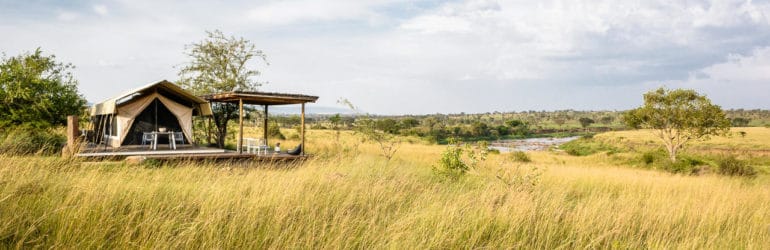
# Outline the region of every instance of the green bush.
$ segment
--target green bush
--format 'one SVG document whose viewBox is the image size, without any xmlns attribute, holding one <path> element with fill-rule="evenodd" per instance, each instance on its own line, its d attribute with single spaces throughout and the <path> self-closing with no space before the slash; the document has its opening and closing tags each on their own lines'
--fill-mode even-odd
<svg viewBox="0 0 770 250">
<path fill-rule="evenodd" d="M 650 166 L 654 165 L 659 162 L 666 161 L 670 161 L 667 156 L 667 153 L 664 151 L 659 149 L 659 150 L 648 151 L 644 152 L 639 156 L 640 162 L 644 164 L 645 165 Z"/>
<path fill-rule="evenodd" d="M 651 152 L 646 152 L 642 154 L 641 158 L 643 163 L 644 163 L 647 165 L 654 163 L 655 159 L 655 154 L 654 154 Z"/>
<path fill-rule="evenodd" d="M 667 171 L 672 173 L 691 174 L 695 174 L 699 172 L 699 166 L 706 165 L 704 161 L 696 158 L 682 156 L 675 162 L 666 161 L 662 166 L 663 169 Z"/>
<path fill-rule="evenodd" d="M 35 129 L 23 126 L 8 128 L 0 130 L 0 153 L 8 155 L 28 155 L 32 154 L 49 155 L 58 153 L 66 142 L 66 138 L 60 134 L 51 129 Z"/>
<path fill-rule="evenodd" d="M 432 167 L 435 173 L 440 176 L 455 180 L 462 176 L 471 169 L 476 167 L 480 161 L 485 161 L 488 154 L 488 143 L 484 142 L 480 142 L 476 145 L 472 146 L 469 144 L 462 145 L 458 143 L 453 139 L 450 139 L 450 143 L 442 154 L 437 167 Z"/>
<path fill-rule="evenodd" d="M 458 178 L 463 175 L 469 170 L 470 170 L 470 166 L 463 161 L 462 156 L 463 152 L 463 148 L 459 146 L 455 145 L 449 145 L 446 149 L 442 154 L 439 160 L 439 167 L 433 169 L 437 174 L 453 179 Z"/>
<path fill-rule="evenodd" d="M 531 160 L 527 153 L 522 151 L 515 151 L 511 153 L 511 157 L 514 161 L 518 162 L 522 162 L 526 163 L 531 162 Z"/>
<path fill-rule="evenodd" d="M 559 148 L 564 150 L 567 154 L 575 156 L 585 156 L 604 151 L 608 152 L 610 154 L 619 152 L 618 148 L 590 138 L 581 138 L 561 145 Z"/>
<path fill-rule="evenodd" d="M 757 171 L 753 167 L 749 165 L 744 161 L 737 158 L 733 155 L 724 156 L 717 160 L 718 172 L 719 174 L 731 176 L 745 176 L 752 177 L 757 175 Z"/>
<path fill-rule="evenodd" d="M 286 139 L 284 135 L 281 133 L 280 128 L 277 123 L 269 123 L 268 130 L 267 130 L 269 139 L 270 138 L 274 138 L 282 140 Z"/>
</svg>

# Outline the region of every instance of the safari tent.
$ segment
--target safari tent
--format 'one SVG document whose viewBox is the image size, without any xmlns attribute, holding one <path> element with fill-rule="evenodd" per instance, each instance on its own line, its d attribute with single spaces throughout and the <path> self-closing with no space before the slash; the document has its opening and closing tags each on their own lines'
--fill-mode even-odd
<svg viewBox="0 0 770 250">
<path fill-rule="evenodd" d="M 183 132 L 185 144 L 194 141 L 192 127 L 192 116 L 209 116 L 213 113 L 208 102 L 183 89 L 171 82 L 164 80 L 156 83 L 149 84 L 127 92 L 92 106 L 90 111 L 90 115 L 93 128 L 95 141 L 100 142 L 112 147 L 117 147 L 142 144 L 143 133 L 157 131 L 164 129 L 170 131 Z"/>
</svg>

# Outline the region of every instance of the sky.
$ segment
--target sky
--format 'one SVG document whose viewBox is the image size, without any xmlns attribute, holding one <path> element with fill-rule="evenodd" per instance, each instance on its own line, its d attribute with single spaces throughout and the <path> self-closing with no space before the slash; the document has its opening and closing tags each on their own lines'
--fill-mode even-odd
<svg viewBox="0 0 770 250">
<path fill-rule="evenodd" d="M 218 29 L 228 35 L 248 39 L 267 55 L 268 64 L 256 61 L 249 65 L 262 73 L 254 80 L 265 82 L 260 91 L 309 94 L 320 96 L 317 107 L 341 107 L 336 101 L 345 97 L 361 110 L 376 114 L 480 113 L 499 111 L 551 110 L 624 110 L 641 105 L 643 93 L 661 87 L 694 89 L 724 108 L 770 109 L 770 1 L 623 1 L 613 0 L 521 1 L 487 0 L 427 1 L 383 0 L 185 1 L 124 0 L 104 1 L 0 0 L 0 52 L 12 56 L 39 48 L 63 62 L 72 63 L 81 93 L 91 102 L 98 102 L 133 88 L 164 79 L 174 81 L 181 66 L 188 62 L 184 47 L 205 38 L 205 31 Z"/>
</svg>

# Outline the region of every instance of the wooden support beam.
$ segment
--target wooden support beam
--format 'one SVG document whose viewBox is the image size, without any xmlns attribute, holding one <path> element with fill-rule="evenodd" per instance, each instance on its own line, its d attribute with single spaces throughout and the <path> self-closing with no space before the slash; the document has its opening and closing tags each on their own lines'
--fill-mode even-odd
<svg viewBox="0 0 770 250">
<path fill-rule="evenodd" d="M 241 98 L 239 101 L 239 134 L 237 146 L 237 151 L 238 153 L 242 153 L 243 139 L 243 132 L 244 134 L 243 128 L 244 116 L 243 101 Z"/>
<path fill-rule="evenodd" d="M 306 149 L 305 140 L 305 103 L 302 103 L 301 106 L 301 146 L 300 151 L 301 149 L 301 155 L 305 155 L 305 147 Z"/>
<path fill-rule="evenodd" d="M 268 105 L 265 105 L 264 108 L 263 127 L 263 136 L 265 143 L 265 145 L 269 145 L 268 142 Z"/>
<path fill-rule="evenodd" d="M 207 123 L 208 123 L 206 127 L 207 127 L 207 145 L 205 146 L 208 146 L 212 144 L 211 130 L 212 122 L 211 124 L 212 118 L 213 117 L 209 116 L 207 118 Z"/>
<path fill-rule="evenodd" d="M 71 115 L 67 117 L 67 128 L 66 132 L 67 140 L 67 146 L 71 150 L 73 150 L 69 152 L 74 152 L 74 151 L 77 147 L 79 140 L 78 141 L 80 135 L 79 126 L 78 116 L 74 115 Z"/>
</svg>

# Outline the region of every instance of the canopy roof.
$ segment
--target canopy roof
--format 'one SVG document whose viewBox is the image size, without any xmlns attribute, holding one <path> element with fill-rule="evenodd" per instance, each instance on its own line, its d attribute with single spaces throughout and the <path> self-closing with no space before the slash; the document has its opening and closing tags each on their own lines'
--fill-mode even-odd
<svg viewBox="0 0 770 250">
<path fill-rule="evenodd" d="M 166 80 L 163 80 L 158 82 L 149 84 L 129 91 L 115 97 L 93 105 L 91 108 L 91 116 L 113 114 L 117 113 L 117 106 L 130 101 L 137 97 L 149 95 L 155 93 L 161 94 L 181 104 L 191 106 L 195 110 L 198 115 L 207 116 L 211 115 L 212 113 L 209 103 L 205 100 L 192 94 L 173 83 Z"/>
<path fill-rule="evenodd" d="M 232 92 L 228 92 L 206 95 L 200 97 L 211 102 L 220 102 L 237 103 L 242 99 L 244 104 L 261 105 L 287 105 L 292 104 L 313 103 L 319 98 L 316 96 L 294 94 L 261 92 L 253 92 L 236 91 Z"/>
</svg>

